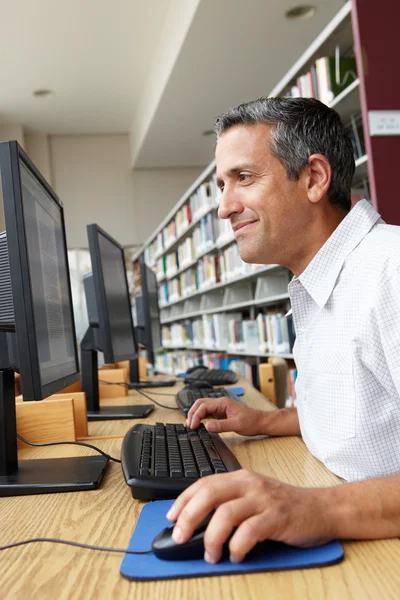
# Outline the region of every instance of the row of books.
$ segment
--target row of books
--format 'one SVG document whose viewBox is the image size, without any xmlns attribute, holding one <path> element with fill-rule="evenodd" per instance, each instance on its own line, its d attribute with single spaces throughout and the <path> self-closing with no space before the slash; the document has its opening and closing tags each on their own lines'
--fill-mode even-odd
<svg viewBox="0 0 400 600">
<path fill-rule="evenodd" d="M 162 341 L 164 347 L 204 348 L 232 352 L 248 352 L 249 355 L 262 353 L 283 354 L 292 353 L 295 338 L 292 317 L 280 311 L 269 311 L 265 313 L 259 313 L 256 319 L 243 319 L 242 313 L 221 313 L 204 315 L 200 318 L 188 319 L 180 323 L 174 323 L 170 325 L 162 325 Z"/>
<path fill-rule="evenodd" d="M 200 219 L 200 221 L 193 231 L 193 235 L 186 237 L 177 249 L 160 258 L 156 261 L 155 268 L 157 279 L 161 281 L 166 278 L 171 278 L 180 270 L 192 263 L 198 257 L 220 243 L 226 243 L 226 241 L 234 241 L 231 227 L 228 221 L 228 229 L 224 224 L 222 239 L 220 233 L 221 225 L 225 222 L 218 219 L 215 213 L 209 213 Z M 225 234 L 228 230 L 230 238 Z"/>
<path fill-rule="evenodd" d="M 244 262 L 240 256 L 239 247 L 237 244 L 233 244 L 224 249 L 220 254 L 220 281 L 225 282 L 242 275 L 249 274 L 263 267 L 265 265 L 252 264 Z"/>
<path fill-rule="evenodd" d="M 227 356 L 226 354 L 209 352 L 193 351 L 177 351 L 173 352 L 165 352 L 157 353 L 155 359 L 155 366 L 157 371 L 172 375 L 184 374 L 191 367 L 202 364 L 209 368 L 226 369 L 230 369 L 243 376 L 251 383 L 253 383 L 253 375 L 254 369 L 251 363 L 241 357 Z"/>
<path fill-rule="evenodd" d="M 356 64 L 354 56 L 343 56 L 341 57 L 321 57 L 316 60 L 310 71 L 297 78 L 296 83 L 291 89 L 289 95 L 292 97 L 313 97 L 328 105 L 332 103 L 333 99 L 345 89 L 357 78 Z"/>
<path fill-rule="evenodd" d="M 265 267 L 265 265 L 251 264 L 242 261 L 239 254 L 233 253 L 229 257 L 235 256 L 234 262 L 230 259 L 226 262 L 226 254 L 220 253 L 206 255 L 200 259 L 195 266 L 185 270 L 176 277 L 159 285 L 159 299 L 160 307 L 164 307 L 175 300 L 185 298 L 196 292 L 206 290 L 212 286 L 222 282 L 228 282 L 242 276 L 248 275 L 257 271 Z"/>
<path fill-rule="evenodd" d="M 211 179 L 202 183 L 195 191 L 188 200 L 177 212 L 168 224 L 160 231 L 152 242 L 148 246 L 145 251 L 145 262 L 151 266 L 154 266 L 157 260 L 169 246 L 173 244 L 185 231 L 191 224 L 203 216 L 210 212 L 211 209 L 216 207 L 218 203 L 219 191 L 216 185 L 215 173 Z"/>
</svg>

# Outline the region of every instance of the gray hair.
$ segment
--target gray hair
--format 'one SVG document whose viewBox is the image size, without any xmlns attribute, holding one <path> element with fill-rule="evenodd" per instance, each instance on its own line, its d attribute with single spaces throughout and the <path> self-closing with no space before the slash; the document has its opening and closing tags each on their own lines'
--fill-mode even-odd
<svg viewBox="0 0 400 600">
<path fill-rule="evenodd" d="M 309 98 L 262 98 L 239 105 L 231 109 L 217 118 L 214 127 L 217 138 L 230 128 L 237 125 L 252 126 L 260 123 L 272 125 L 270 149 L 283 165 L 290 180 L 297 180 L 312 154 L 321 154 L 327 158 L 331 166 L 332 173 L 328 196 L 331 203 L 347 212 L 351 209 L 351 184 L 355 169 L 354 153 L 350 138 L 337 112 L 315 99 Z"/>
</svg>

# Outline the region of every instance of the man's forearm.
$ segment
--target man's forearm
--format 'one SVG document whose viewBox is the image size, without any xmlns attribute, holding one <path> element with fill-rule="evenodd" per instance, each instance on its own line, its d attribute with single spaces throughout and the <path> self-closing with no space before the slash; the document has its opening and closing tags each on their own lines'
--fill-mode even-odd
<svg viewBox="0 0 400 600">
<path fill-rule="evenodd" d="M 400 537 L 400 475 L 373 479 L 340 485 L 319 490 L 320 498 L 325 505 L 325 517 L 332 528 L 332 533 L 334 537 L 345 539 L 375 539 L 395 537 Z"/>
<path fill-rule="evenodd" d="M 300 429 L 297 410 L 296 408 L 289 408 L 287 409 L 280 409 L 276 411 L 269 411 L 271 412 L 262 411 L 262 417 L 260 420 L 260 433 L 272 436 L 279 436 L 300 435 Z"/>
</svg>

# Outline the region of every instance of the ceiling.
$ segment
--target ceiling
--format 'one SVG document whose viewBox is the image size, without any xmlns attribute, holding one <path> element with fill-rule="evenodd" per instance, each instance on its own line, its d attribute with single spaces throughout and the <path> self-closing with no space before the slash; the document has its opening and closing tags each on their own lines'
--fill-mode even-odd
<svg viewBox="0 0 400 600">
<path fill-rule="evenodd" d="M 101 0 L 17 0 L 12 3 L 1 0 L 0 53 L 1 75 L 0 98 L 0 123 L 19 123 L 29 130 L 55 134 L 130 133 L 132 144 L 132 165 L 137 168 L 205 166 L 213 157 L 214 136 L 203 137 L 202 132 L 211 129 L 216 116 L 233 105 L 267 94 L 342 6 L 344 0 L 313 0 L 318 12 L 311 20 L 287 21 L 284 11 L 300 2 L 296 0 L 164 0 L 116 0 L 112 3 Z M 162 83 L 154 87 L 153 97 L 149 97 L 149 82 L 155 81 L 160 66 L 165 66 Z M 49 88 L 55 92 L 48 98 L 33 98 L 32 91 L 38 88 Z M 176 18 L 190 5 L 193 10 L 187 20 Z M 176 40 L 175 49 L 168 45 L 168 40 Z"/>
</svg>

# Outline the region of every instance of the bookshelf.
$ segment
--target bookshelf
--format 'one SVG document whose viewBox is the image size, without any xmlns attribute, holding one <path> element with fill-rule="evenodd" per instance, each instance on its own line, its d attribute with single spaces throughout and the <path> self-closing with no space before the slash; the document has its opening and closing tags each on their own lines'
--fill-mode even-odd
<svg viewBox="0 0 400 600">
<path fill-rule="evenodd" d="M 242 262 L 228 224 L 217 219 L 219 192 L 215 180 L 215 161 L 212 161 L 160 224 L 137 254 L 144 253 L 147 264 L 156 270 L 159 283 L 161 316 L 163 330 L 164 350 L 157 358 L 157 369 L 170 373 L 181 371 L 201 360 L 210 366 L 230 367 L 249 377 L 257 385 L 257 368 L 260 363 L 277 354 L 290 361 L 293 338 L 291 317 L 286 314 L 290 307 L 287 290 L 291 274 L 279 265 L 249 265 Z M 376 7 L 371 0 L 353 0 L 345 3 L 332 20 L 270 92 L 270 96 L 290 95 L 297 86 L 308 85 L 317 97 L 320 90 L 329 90 L 329 68 L 336 53 L 336 69 L 341 69 L 342 59 L 354 64 L 354 71 L 344 87 L 327 103 L 339 113 L 352 136 L 356 165 L 353 187 L 353 201 L 366 196 L 389 222 L 400 223 L 400 209 L 392 210 L 386 196 L 377 195 L 378 183 L 384 189 L 381 182 L 388 173 L 381 160 L 382 147 L 388 139 L 370 139 L 367 122 L 371 79 L 377 67 L 369 54 L 366 62 L 365 47 L 374 54 L 377 45 L 384 45 L 391 54 L 386 57 L 384 71 L 389 61 L 393 72 L 396 53 L 394 49 L 395 35 L 389 40 L 387 30 L 389 18 L 383 16 L 388 0 L 382 0 L 379 17 L 375 20 Z M 375 93 L 372 109 L 386 108 L 383 86 L 378 105 Z M 244 330 L 253 337 L 250 344 L 243 336 Z M 374 22 L 378 23 L 373 35 L 367 40 Z M 384 173 L 375 173 L 377 162 Z M 400 89 L 397 89 L 397 106 L 400 101 Z M 245 325 L 238 325 L 241 316 Z M 400 138 L 396 138 L 397 150 Z M 395 148 L 392 139 L 390 149 Z M 366 78 L 366 63 L 369 70 Z"/>
</svg>

